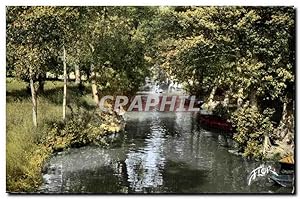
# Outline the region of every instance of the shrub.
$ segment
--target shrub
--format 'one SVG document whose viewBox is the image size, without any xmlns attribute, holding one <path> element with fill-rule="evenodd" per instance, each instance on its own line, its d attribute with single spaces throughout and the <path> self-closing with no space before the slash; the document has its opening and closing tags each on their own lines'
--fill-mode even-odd
<svg viewBox="0 0 300 199">
<path fill-rule="evenodd" d="M 234 135 L 234 139 L 238 144 L 244 156 L 253 158 L 258 159 L 262 158 L 263 146 L 265 135 L 270 136 L 274 128 L 270 118 L 275 111 L 270 109 L 265 109 L 261 114 L 256 106 L 246 105 L 236 110 L 231 117 L 231 120 L 237 131 Z"/>
<path fill-rule="evenodd" d="M 223 104 L 219 103 L 213 110 L 212 112 L 214 116 L 215 115 L 225 119 L 229 119 L 230 117 L 230 113 L 228 107 L 223 106 Z"/>
<path fill-rule="evenodd" d="M 107 145 L 106 141 L 107 140 L 103 139 L 104 135 L 111 134 L 119 131 L 123 128 L 121 127 L 122 123 L 114 116 L 107 113 L 103 113 L 99 111 L 89 111 L 78 108 L 75 112 L 71 108 L 71 114 L 66 121 L 54 122 L 51 126 L 50 130 L 47 135 L 46 139 L 44 139 L 45 144 L 50 147 L 55 151 L 60 151 L 72 147 L 79 147 L 84 146 L 90 144 L 103 145 Z"/>
</svg>

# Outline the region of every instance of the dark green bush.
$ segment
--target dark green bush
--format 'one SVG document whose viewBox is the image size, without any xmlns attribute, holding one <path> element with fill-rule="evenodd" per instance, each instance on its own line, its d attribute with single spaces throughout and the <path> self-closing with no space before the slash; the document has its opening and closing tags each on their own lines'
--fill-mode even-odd
<svg viewBox="0 0 300 199">
<path fill-rule="evenodd" d="M 253 158 L 258 159 L 262 158 L 263 146 L 265 135 L 269 136 L 274 129 L 273 124 L 270 119 L 274 111 L 270 109 L 265 109 L 261 114 L 257 107 L 248 105 L 245 105 L 235 111 L 231 117 L 231 121 L 236 128 L 236 132 L 234 135 L 234 139 L 238 144 L 245 157 L 249 157 Z"/>
<path fill-rule="evenodd" d="M 228 108 L 228 107 L 223 106 L 223 104 L 219 103 L 214 109 L 212 112 L 214 116 L 215 115 L 225 119 L 229 119 L 230 117 L 230 112 Z"/>
<path fill-rule="evenodd" d="M 119 132 L 122 128 L 122 123 L 113 115 L 106 113 L 102 113 L 99 111 L 89 111 L 78 109 L 75 113 L 71 108 L 72 114 L 66 121 L 62 122 L 54 122 L 46 140 L 45 139 L 46 144 L 50 147 L 55 151 L 60 151 L 72 147 L 79 147 L 84 146 L 90 144 L 101 145 L 108 146 L 107 140 L 111 139 L 104 139 L 105 135 L 112 134 Z"/>
</svg>

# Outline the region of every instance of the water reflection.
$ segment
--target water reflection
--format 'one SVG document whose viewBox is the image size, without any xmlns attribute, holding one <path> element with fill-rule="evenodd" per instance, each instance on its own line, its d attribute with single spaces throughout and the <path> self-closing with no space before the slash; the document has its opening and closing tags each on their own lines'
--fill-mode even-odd
<svg viewBox="0 0 300 199">
<path fill-rule="evenodd" d="M 128 179 L 130 186 L 134 192 L 140 192 L 144 190 L 144 188 L 155 187 L 161 186 L 163 183 L 162 175 L 161 171 L 164 167 L 165 160 L 163 154 L 163 150 L 164 142 L 165 138 L 163 137 L 166 130 L 162 127 L 160 119 L 157 112 L 151 114 L 152 117 L 149 129 L 150 130 L 147 137 L 144 142 L 145 142 L 145 146 L 141 149 L 136 150 L 136 147 L 131 147 L 125 161 L 127 168 Z"/>
<path fill-rule="evenodd" d="M 228 152 L 228 147 L 230 140 L 226 134 L 219 132 L 213 132 L 205 130 L 200 126 L 194 113 L 180 112 L 158 112 L 138 113 L 127 114 L 127 133 L 125 144 L 112 149 L 103 149 L 95 147 L 85 147 L 64 152 L 52 158 L 49 163 L 49 168 L 45 176 L 45 182 L 40 191 L 47 192 L 76 192 L 111 193 L 254 193 L 291 192 L 291 189 L 276 187 L 266 179 L 262 179 L 249 186 L 247 184 L 247 175 L 261 163 L 251 162 Z"/>
</svg>

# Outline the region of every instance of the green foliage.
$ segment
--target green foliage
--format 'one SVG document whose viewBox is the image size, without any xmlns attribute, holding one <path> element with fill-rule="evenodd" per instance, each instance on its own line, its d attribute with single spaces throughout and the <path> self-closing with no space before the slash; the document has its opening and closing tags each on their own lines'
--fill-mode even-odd
<svg viewBox="0 0 300 199">
<path fill-rule="evenodd" d="M 7 25 L 6 29 L 7 35 L 7 52 L 8 70 L 13 70 L 14 75 L 19 78 L 28 81 L 30 77 L 35 81 L 38 79 L 45 78 L 45 73 L 54 68 L 51 64 L 60 53 L 61 55 L 61 48 L 63 44 L 71 47 L 75 38 L 72 32 L 77 25 L 78 11 L 77 7 L 51 7 L 47 6 L 25 7 L 12 7 L 7 7 Z"/>
<path fill-rule="evenodd" d="M 160 53 L 158 61 L 170 76 L 174 77 L 178 80 L 187 84 L 191 90 L 196 88 L 200 91 L 207 89 L 206 87 L 212 88 L 216 79 L 220 81 L 219 85 L 228 86 L 233 92 L 237 92 L 241 88 L 245 89 L 244 95 L 246 98 L 253 88 L 257 91 L 256 95 L 261 96 L 270 95 L 273 99 L 282 97 L 286 91 L 288 85 L 294 81 L 295 55 L 294 39 L 295 37 L 295 21 L 294 23 L 295 9 L 288 7 L 216 7 L 192 7 L 186 8 L 178 12 L 176 8 L 168 7 L 159 11 L 159 25 L 163 35 L 158 38 L 165 38 L 157 41 L 157 49 Z"/>
<path fill-rule="evenodd" d="M 69 95 L 73 102 L 75 107 L 79 106 L 83 108 L 72 112 L 68 111 L 68 119 L 65 123 L 61 121 L 62 108 L 61 107 L 61 98 L 57 99 L 55 97 L 51 98 L 46 94 L 50 92 L 52 96 L 60 95 L 63 82 L 53 82 L 47 81 L 45 84 L 45 95 L 41 95 L 38 99 L 38 112 L 43 114 L 38 115 L 39 124 L 38 129 L 34 127 L 32 122 L 30 94 L 26 93 L 26 83 L 15 79 L 7 78 L 7 86 L 6 123 L 6 155 L 7 191 L 14 192 L 21 192 L 36 191 L 42 182 L 41 175 L 41 170 L 49 155 L 55 151 L 64 150 L 72 146 L 75 147 L 86 145 L 90 143 L 106 146 L 121 141 L 108 137 L 122 130 L 122 124 L 112 115 L 102 115 L 101 118 L 97 112 L 92 112 L 81 104 L 85 102 L 91 107 L 93 107 L 91 96 L 79 96 L 76 91 L 70 90 Z"/>
<path fill-rule="evenodd" d="M 60 151 L 71 147 L 77 145 L 81 144 L 82 146 L 87 144 L 86 136 L 84 132 L 84 130 L 88 122 L 86 119 L 90 117 L 86 115 L 87 113 L 80 115 L 76 114 L 74 115 L 64 122 L 62 121 L 54 122 L 50 127 L 51 131 L 47 132 L 47 137 L 45 138 L 44 143 L 55 151 Z"/>
<path fill-rule="evenodd" d="M 275 110 L 265 109 L 261 115 L 260 111 L 254 106 L 247 105 L 247 104 L 235 111 L 231 117 L 231 121 L 236 129 L 236 132 L 234 136 L 235 141 L 238 143 L 241 150 L 244 156 L 248 157 L 252 157 L 256 159 L 258 158 L 262 158 L 262 146 L 265 136 L 270 136 L 274 130 L 274 127 L 270 119 Z"/>
<path fill-rule="evenodd" d="M 109 140 L 110 144 L 117 140 L 108 139 L 104 139 L 109 137 L 107 136 L 113 133 L 118 133 L 122 128 L 123 123 L 110 114 L 92 111 L 92 112 L 83 109 L 77 108 L 77 110 L 72 112 L 66 121 L 56 122 L 53 123 L 50 128 L 51 129 L 43 140 L 47 147 L 51 148 L 55 151 L 59 151 L 64 150 L 68 148 L 85 146 L 89 144 L 101 145 L 102 146 L 107 146 Z"/>
<path fill-rule="evenodd" d="M 159 9 L 157 19 L 158 32 L 154 49 L 159 53 L 152 54 L 153 59 L 159 64 L 168 76 L 184 84 L 190 93 L 208 99 L 206 95 L 216 86 L 230 92 L 229 96 L 233 102 L 240 99 L 244 101 L 249 100 L 253 103 L 257 103 L 257 109 L 248 107 L 240 109 L 231 117 L 237 127 L 237 133 L 235 137 L 246 156 L 260 157 L 263 135 L 271 132 L 271 122 L 268 116 L 259 110 L 267 99 L 282 101 L 286 93 L 292 98 L 295 86 L 294 82 L 295 70 L 295 9 L 291 7 L 200 7 L 192 6 L 183 8 L 173 7 L 164 7 Z M 215 110 L 215 114 L 223 115 L 226 111 L 220 106 Z"/>
<path fill-rule="evenodd" d="M 213 112 L 213 115 L 215 115 L 225 119 L 229 119 L 230 117 L 230 112 L 228 108 L 228 107 L 222 105 L 224 104 L 219 103 L 214 109 L 212 112 Z"/>
<path fill-rule="evenodd" d="M 263 113 L 260 109 L 264 99 L 281 100 L 287 95 L 290 99 L 294 88 L 295 64 L 295 9 L 291 7 L 125 7 L 68 7 L 38 6 L 26 7 L 10 6 L 6 8 L 7 73 L 23 81 L 32 79 L 36 82 L 45 79 L 47 71 L 56 74 L 63 74 L 61 63 L 62 45 L 67 51 L 66 57 L 69 73 L 76 64 L 82 71 L 89 77 L 91 65 L 94 65 L 95 78 L 100 95 L 132 94 L 136 91 L 153 70 L 157 70 L 162 80 L 168 77 L 184 84 L 191 93 L 202 97 L 216 86 L 231 91 L 230 98 L 252 99 L 262 98 L 255 107 L 246 104 L 230 116 L 238 132 L 234 136 L 245 156 L 258 158 L 262 156 L 261 149 L 264 136 L 271 134 L 274 128 L 270 119 L 271 112 L 267 109 Z M 122 125 L 113 114 L 104 114 L 91 111 L 94 105 L 89 95 L 83 96 L 72 85 L 68 87 L 68 103 L 70 107 L 83 106 L 83 110 L 72 111 L 68 113 L 68 120 L 60 122 L 62 94 L 62 83 L 46 83 L 45 88 L 46 92 L 38 98 L 38 115 L 39 125 L 37 129 L 32 128 L 30 95 L 26 90 L 26 83 L 13 80 L 7 85 L 7 165 L 8 191 L 30 190 L 40 183 L 39 171 L 40 166 L 51 150 L 62 150 L 69 147 L 80 146 L 90 143 L 99 144 L 107 144 L 103 136 L 110 133 L 120 132 Z M 213 113 L 226 118 L 231 113 L 219 104 Z"/>
<path fill-rule="evenodd" d="M 148 63 L 144 56 L 146 51 L 146 37 L 144 29 L 144 25 L 148 20 L 147 16 L 153 11 L 151 9 L 135 7 L 82 7 L 80 10 L 79 25 L 77 26 L 76 33 L 79 37 L 74 46 L 68 50 L 68 56 L 69 62 L 79 64 L 82 70 L 88 75 L 92 63 L 97 76 L 95 79 L 99 89 L 99 93 L 104 93 L 108 92 L 122 94 L 135 91 L 144 82 L 144 78 L 149 74 Z"/>
</svg>

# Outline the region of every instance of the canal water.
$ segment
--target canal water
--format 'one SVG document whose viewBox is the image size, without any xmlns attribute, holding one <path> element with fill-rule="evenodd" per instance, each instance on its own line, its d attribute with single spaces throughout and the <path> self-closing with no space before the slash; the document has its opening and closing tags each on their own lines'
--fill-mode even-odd
<svg viewBox="0 0 300 199">
<path fill-rule="evenodd" d="M 209 131 L 202 128 L 198 121 L 197 112 L 162 112 L 153 111 L 149 112 L 134 112 L 126 113 L 126 129 L 123 145 L 107 149 L 91 146 L 74 149 L 54 155 L 47 164 L 47 170 L 43 173 L 44 183 L 40 189 L 41 192 L 52 193 L 289 193 L 293 190 L 287 188 L 282 188 L 275 185 L 266 178 L 258 178 L 251 186 L 247 185 L 247 178 L 251 171 L 259 166 L 261 162 L 250 161 L 228 152 L 233 142 L 226 133 Z"/>
</svg>

